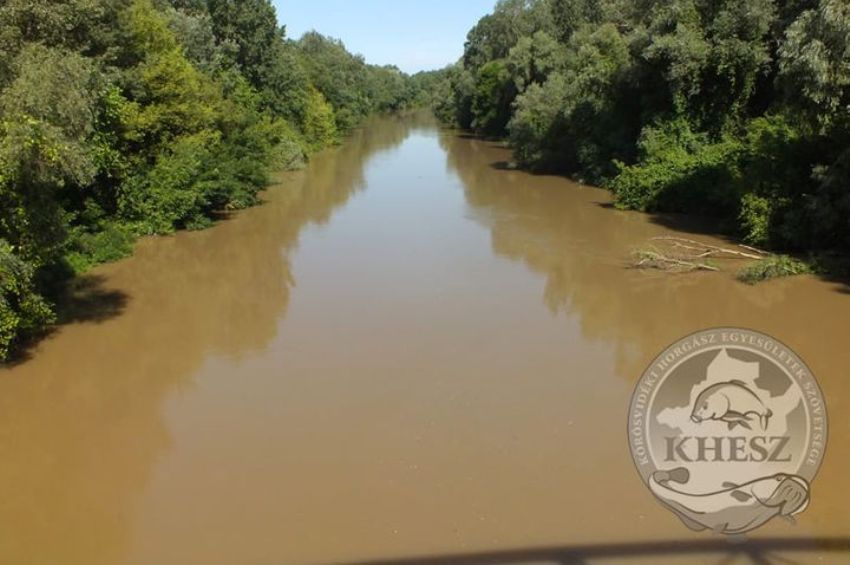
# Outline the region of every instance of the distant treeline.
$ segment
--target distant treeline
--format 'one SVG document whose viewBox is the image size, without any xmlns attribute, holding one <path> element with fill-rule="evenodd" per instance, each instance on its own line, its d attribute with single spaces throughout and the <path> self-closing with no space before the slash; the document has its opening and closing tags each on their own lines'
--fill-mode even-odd
<svg viewBox="0 0 850 565">
<path fill-rule="evenodd" d="M 410 78 L 394 67 L 377 67 L 348 52 L 340 42 L 312 32 L 297 41 L 287 39 L 269 0 L 4 0 L 0 5 L 0 361 L 23 339 L 55 319 L 50 297 L 60 282 L 92 265 L 128 255 L 135 237 L 207 226 L 216 212 L 252 205 L 272 168 L 299 168 L 313 151 L 333 143 L 370 113 L 396 110 L 422 101 L 421 78 Z"/>
<path fill-rule="evenodd" d="M 840 0 L 503 0 L 469 32 L 462 60 L 445 71 L 433 94 L 440 118 L 488 136 L 507 137 L 520 167 L 559 172 L 610 188 L 620 207 L 652 211 L 694 212 L 718 218 L 718 226 L 736 233 L 750 244 L 829 257 L 850 252 L 850 1 Z"/>
</svg>

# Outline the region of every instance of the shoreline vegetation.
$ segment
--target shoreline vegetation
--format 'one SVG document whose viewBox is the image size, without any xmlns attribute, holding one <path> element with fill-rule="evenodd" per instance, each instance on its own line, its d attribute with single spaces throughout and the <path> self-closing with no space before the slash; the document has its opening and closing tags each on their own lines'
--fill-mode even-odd
<svg viewBox="0 0 850 565">
<path fill-rule="evenodd" d="M 739 279 L 750 284 L 778 276 L 809 273 L 845 279 L 850 271 L 850 6 L 845 0 L 756 0 L 751 2 L 692 0 L 502 0 L 469 31 L 462 59 L 444 70 L 434 89 L 434 111 L 443 122 L 488 138 L 505 140 L 514 153 L 515 167 L 536 172 L 562 174 L 612 191 L 618 208 L 654 213 L 682 213 L 712 218 L 719 231 L 747 245 L 771 251 L 737 273 Z M 711 261 L 694 261 L 648 247 L 636 252 L 633 263 L 668 270 L 706 270 Z"/>
<path fill-rule="evenodd" d="M 312 153 L 339 142 L 368 115 L 426 105 L 425 86 L 434 73 L 407 76 L 395 67 L 368 65 L 361 56 L 349 53 L 341 42 L 310 31 L 298 40 L 288 39 L 269 0 L 7 0 L 0 8 L 0 361 L 6 360 L 60 319 L 56 305 L 71 280 L 95 265 L 128 256 L 137 237 L 210 227 L 219 213 L 255 205 L 258 192 L 268 185 L 270 171 L 303 168 Z"/>
<path fill-rule="evenodd" d="M 0 6 L 0 363 L 61 319 L 56 306 L 73 278 L 98 264 L 129 256 L 138 237 L 209 227 L 220 213 L 254 206 L 272 171 L 302 168 L 316 151 L 339 142 L 369 115 L 430 106 L 441 121 L 483 137 L 505 140 L 514 152 L 514 168 L 565 175 L 612 191 L 617 207 L 651 213 L 682 213 L 711 218 L 717 230 L 765 253 L 737 273 L 743 283 L 802 273 L 845 279 L 850 268 L 850 3 L 832 0 L 502 0 L 469 31 L 461 60 L 442 70 L 406 75 L 396 67 L 371 65 L 336 40 L 311 31 L 297 40 L 288 38 L 270 0 L 8 0 Z M 654 243 L 635 252 L 633 265 L 673 271 L 712 270 L 715 251 L 700 257 Z"/>
</svg>

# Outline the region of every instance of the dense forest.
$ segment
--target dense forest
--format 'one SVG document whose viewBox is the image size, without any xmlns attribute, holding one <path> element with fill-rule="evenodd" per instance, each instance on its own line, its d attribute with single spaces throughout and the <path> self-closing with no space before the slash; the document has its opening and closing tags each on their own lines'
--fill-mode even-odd
<svg viewBox="0 0 850 565">
<path fill-rule="evenodd" d="M 817 268 L 835 268 L 850 249 L 850 4 L 846 0 L 503 0 L 469 32 L 462 60 L 448 69 L 436 89 L 436 111 L 442 119 L 487 136 L 508 138 L 517 165 L 531 170 L 561 173 L 611 189 L 619 207 L 655 212 L 690 212 L 716 218 L 717 226 L 752 245 L 804 255 Z M 786 262 L 790 270 L 800 263 Z"/>
<path fill-rule="evenodd" d="M 394 67 L 373 66 L 347 51 L 341 42 L 312 32 L 297 40 L 288 39 L 269 0 L 4 0 L 0 6 L 0 360 L 8 356 L 19 342 L 55 320 L 52 298 L 69 278 L 95 264 L 128 255 L 137 236 L 206 227 L 219 212 L 253 205 L 271 170 L 301 167 L 312 152 L 335 142 L 370 113 L 398 110 L 422 98 L 421 80 L 407 76 Z"/>
</svg>

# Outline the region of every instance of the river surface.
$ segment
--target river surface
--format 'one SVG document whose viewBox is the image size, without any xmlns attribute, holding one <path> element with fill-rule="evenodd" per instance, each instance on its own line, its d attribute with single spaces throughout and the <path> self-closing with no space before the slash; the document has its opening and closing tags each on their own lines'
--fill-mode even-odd
<svg viewBox="0 0 850 565">
<path fill-rule="evenodd" d="M 499 145 L 438 129 L 429 116 L 372 119 L 341 146 L 318 154 L 305 171 L 281 174 L 258 207 L 235 214 L 209 230 L 141 241 L 134 257 L 99 268 L 81 280 L 69 308 L 74 319 L 32 349 L 28 359 L 0 372 L 0 563 L 110 564 L 330 563 L 411 558 L 486 552 L 490 560 L 542 559 L 562 547 L 622 544 L 625 562 L 749 562 L 712 534 L 692 534 L 652 498 L 632 465 L 625 430 L 630 394 L 643 369 L 664 347 L 685 334 L 710 326 L 744 326 L 770 334 L 797 350 L 818 377 L 831 413 L 831 442 L 813 490 L 813 502 L 795 526 L 776 519 L 754 537 L 850 537 L 850 345 L 850 295 L 843 285 L 802 276 L 748 287 L 724 272 L 677 275 L 628 268 L 629 252 L 653 236 L 674 233 L 667 220 L 611 209 L 608 193 L 557 177 L 535 176 L 503 167 L 510 154 Z M 844 562 L 850 554 L 815 547 L 785 558 Z M 701 553 L 697 542 L 717 542 L 721 553 Z M 671 554 L 668 541 L 683 541 Z"/>
</svg>

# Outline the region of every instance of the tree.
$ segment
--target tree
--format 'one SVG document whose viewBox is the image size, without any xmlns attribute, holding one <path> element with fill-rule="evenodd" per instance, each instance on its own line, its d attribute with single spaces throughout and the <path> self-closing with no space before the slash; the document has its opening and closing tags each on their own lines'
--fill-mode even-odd
<svg viewBox="0 0 850 565">
<path fill-rule="evenodd" d="M 93 131 L 97 88 L 95 71 L 89 61 L 77 54 L 30 43 L 20 51 L 12 66 L 16 75 L 10 86 L 0 94 L 0 114 L 3 118 L 0 127 L 0 237 L 10 243 L 21 257 L 37 266 L 45 265 L 61 253 L 68 219 L 62 205 L 71 190 L 82 190 L 94 180 L 95 166 L 88 140 Z"/>
<path fill-rule="evenodd" d="M 274 66 L 275 46 L 284 37 L 284 30 L 278 28 L 275 10 L 269 0 L 208 0 L 207 4 L 212 23 L 213 32 L 219 44 L 231 44 L 235 46 L 234 61 L 252 85 L 258 90 L 262 90 L 266 76 L 270 68 Z"/>
<path fill-rule="evenodd" d="M 516 95 L 516 90 L 505 62 L 500 59 L 486 63 L 478 71 L 475 78 L 475 88 L 472 100 L 472 111 L 475 117 L 472 123 L 472 128 L 488 135 L 500 135 L 504 133 L 511 114 L 511 105 Z"/>
<path fill-rule="evenodd" d="M 840 0 L 821 0 L 817 8 L 804 11 L 787 29 L 785 39 L 780 48 L 780 78 L 791 103 L 803 110 L 811 117 L 826 125 L 838 120 L 847 120 L 850 103 L 850 17 L 850 5 Z"/>
</svg>

